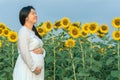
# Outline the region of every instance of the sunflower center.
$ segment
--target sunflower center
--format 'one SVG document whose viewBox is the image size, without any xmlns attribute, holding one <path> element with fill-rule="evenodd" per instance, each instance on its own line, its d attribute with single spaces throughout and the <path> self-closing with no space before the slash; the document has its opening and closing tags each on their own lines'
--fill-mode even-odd
<svg viewBox="0 0 120 80">
<path fill-rule="evenodd" d="M 107 30 L 107 27 L 106 26 L 102 26 L 102 30 Z"/>
<path fill-rule="evenodd" d="M 1 25 L 0 27 L 1 29 L 5 29 L 5 26 Z"/>
<path fill-rule="evenodd" d="M 93 23 L 90 27 L 90 30 L 94 31 L 96 27 L 95 26 Z"/>
<path fill-rule="evenodd" d="M 119 38 L 120 37 L 120 33 L 119 35 L 118 31 L 115 35 L 116 38 Z"/>
<path fill-rule="evenodd" d="M 43 32 L 43 29 L 38 29 L 38 32 L 41 33 Z"/>
<path fill-rule="evenodd" d="M 82 32 L 82 35 L 86 36 L 87 34 L 88 33 Z"/>
<path fill-rule="evenodd" d="M 78 27 L 78 25 L 74 23 L 71 25 Z"/>
<path fill-rule="evenodd" d="M 67 25 L 68 23 L 67 19 L 66 21 L 65 19 L 63 22 L 64 25 Z"/>
<path fill-rule="evenodd" d="M 78 33 L 76 29 L 75 29 L 71 31 L 73 32 L 72 33 L 75 35 L 79 34 Z"/>
<path fill-rule="evenodd" d="M 59 27 L 60 25 L 61 27 L 60 21 L 56 23 L 55 26 Z"/>
<path fill-rule="evenodd" d="M 6 34 L 7 36 L 8 32 L 7 30 L 3 32 L 5 33 L 3 34 Z"/>
<path fill-rule="evenodd" d="M 47 23 L 47 28 L 50 29 L 51 27 L 50 23 Z"/>
<path fill-rule="evenodd" d="M 68 44 L 69 46 L 73 46 L 73 42 L 70 41 Z"/>
<path fill-rule="evenodd" d="M 13 40 L 17 38 L 16 37 L 15 35 L 11 35 L 11 37 L 9 37 Z"/>
<path fill-rule="evenodd" d="M 115 20 L 115 25 L 119 26 L 120 24 L 120 19 L 116 19 L 118 20 Z"/>
<path fill-rule="evenodd" d="M 4 29 L 5 29 L 4 25 L 3 28 Z"/>
<path fill-rule="evenodd" d="M 88 26 L 86 26 L 83 28 L 87 31 L 88 30 Z"/>
</svg>

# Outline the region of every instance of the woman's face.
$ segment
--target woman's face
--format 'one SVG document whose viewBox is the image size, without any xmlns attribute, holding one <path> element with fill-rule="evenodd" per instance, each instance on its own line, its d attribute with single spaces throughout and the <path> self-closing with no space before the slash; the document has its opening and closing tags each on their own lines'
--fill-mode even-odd
<svg viewBox="0 0 120 80">
<path fill-rule="evenodd" d="M 26 16 L 26 21 L 31 22 L 29 23 L 35 24 L 37 21 L 37 15 L 34 9 L 31 9 L 30 13 L 29 13 L 27 18 Z"/>
</svg>

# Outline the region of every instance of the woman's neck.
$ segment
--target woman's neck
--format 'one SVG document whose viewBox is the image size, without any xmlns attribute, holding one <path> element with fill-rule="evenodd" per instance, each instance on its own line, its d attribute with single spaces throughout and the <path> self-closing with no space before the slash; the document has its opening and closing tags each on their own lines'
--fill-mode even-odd
<svg viewBox="0 0 120 80">
<path fill-rule="evenodd" d="M 29 24 L 25 23 L 24 26 L 30 29 L 31 31 L 33 27 L 33 24 Z"/>
</svg>

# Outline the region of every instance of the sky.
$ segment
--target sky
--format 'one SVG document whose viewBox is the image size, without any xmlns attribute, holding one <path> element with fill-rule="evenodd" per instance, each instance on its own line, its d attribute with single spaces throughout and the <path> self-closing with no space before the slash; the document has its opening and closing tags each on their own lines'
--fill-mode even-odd
<svg viewBox="0 0 120 80">
<path fill-rule="evenodd" d="M 113 28 L 111 23 L 114 17 L 120 17 L 120 0 L 0 0 L 0 22 L 2 22 L 6 24 L 10 29 L 17 31 L 21 28 L 21 26 L 19 22 L 19 12 L 21 8 L 25 6 L 32 5 L 35 9 L 37 13 L 38 17 L 38 21 L 37 24 L 41 24 L 39 23 L 50 20 L 53 24 L 56 20 L 58 20 L 64 17 L 68 17 L 71 21 L 72 22 L 76 22 L 78 21 L 82 23 L 83 24 L 87 22 L 89 23 L 92 22 L 96 22 L 100 25 L 101 24 L 107 24 L 109 26 L 110 30 L 109 29 L 109 34 L 112 34 Z"/>
</svg>

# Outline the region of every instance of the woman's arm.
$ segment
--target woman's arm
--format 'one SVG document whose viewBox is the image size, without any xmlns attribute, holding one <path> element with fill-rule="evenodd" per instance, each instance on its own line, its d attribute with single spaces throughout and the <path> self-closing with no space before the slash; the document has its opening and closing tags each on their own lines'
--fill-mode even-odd
<svg viewBox="0 0 120 80">
<path fill-rule="evenodd" d="M 36 48 L 38 49 L 34 49 L 33 52 L 36 54 L 43 54 L 44 58 L 46 53 L 44 48 Z"/>
<path fill-rule="evenodd" d="M 22 28 L 22 30 L 20 30 L 19 35 L 19 43 L 18 43 L 20 50 L 20 54 L 21 54 L 24 61 L 27 65 L 31 71 L 34 71 L 36 67 L 36 66 L 33 61 L 28 48 L 29 48 L 28 44 L 29 46 L 29 35 L 28 31 Z"/>
</svg>

